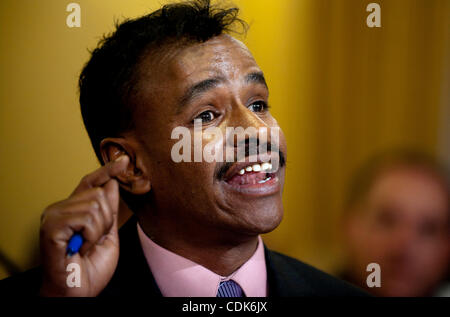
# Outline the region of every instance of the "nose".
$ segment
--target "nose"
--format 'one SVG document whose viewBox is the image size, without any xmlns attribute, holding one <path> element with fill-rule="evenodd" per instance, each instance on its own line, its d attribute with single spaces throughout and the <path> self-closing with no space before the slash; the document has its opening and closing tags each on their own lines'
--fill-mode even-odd
<svg viewBox="0 0 450 317">
<path fill-rule="evenodd" d="M 237 146 L 241 142 L 252 140 L 250 139 L 258 140 L 258 132 L 266 130 L 267 131 L 269 127 L 257 114 L 249 109 L 239 100 L 236 98 L 232 106 L 232 110 L 227 121 L 227 128 L 233 128 L 235 133 L 230 133 L 231 129 L 227 132 L 227 145 L 232 146 Z"/>
<path fill-rule="evenodd" d="M 251 127 L 255 128 L 257 130 L 260 128 L 268 128 L 269 126 L 257 113 L 252 111 L 247 107 L 239 100 L 236 100 L 232 108 L 231 116 L 230 120 L 234 126 L 238 127 L 242 127 L 245 129 Z"/>
<path fill-rule="evenodd" d="M 403 224 L 397 231 L 393 236 L 392 243 L 392 248 L 397 251 L 397 253 L 405 255 L 409 255 L 415 247 L 416 243 L 416 236 L 414 230 L 407 225 L 408 224 Z"/>
<path fill-rule="evenodd" d="M 247 156 L 254 157 L 258 154 L 258 159 L 262 161 L 271 161 L 278 167 L 279 158 L 274 158 L 275 155 L 278 156 L 278 146 L 279 131 L 273 128 L 257 113 L 253 112 L 237 99 L 232 106 L 232 110 L 227 121 L 226 142 L 227 149 L 232 149 L 234 153 L 237 149 L 237 161 L 243 161 Z M 272 154 L 272 147 L 275 151 Z M 228 154 L 227 150 L 227 160 L 229 159 Z M 269 150 L 271 153 L 267 154 Z"/>
</svg>

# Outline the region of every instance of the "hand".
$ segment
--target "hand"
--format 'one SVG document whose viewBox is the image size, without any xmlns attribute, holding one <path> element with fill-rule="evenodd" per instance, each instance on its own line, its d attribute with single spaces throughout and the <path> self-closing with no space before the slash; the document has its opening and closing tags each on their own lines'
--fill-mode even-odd
<svg viewBox="0 0 450 317">
<path fill-rule="evenodd" d="M 103 166 L 92 173 L 85 176 L 69 198 L 51 205 L 44 211 L 41 218 L 40 237 L 41 254 L 44 273 L 42 286 L 40 292 L 41 296 L 97 296 L 105 287 L 110 280 L 116 268 L 119 256 L 118 219 L 119 195 L 119 186 L 116 177 L 125 171 L 129 161 L 128 156 L 121 156 L 116 160 Z M 71 263 L 77 263 L 80 268 L 81 287 L 68 287 L 67 278 L 71 272 L 67 272 L 66 268 Z M 71 256 L 66 255 L 67 243 L 76 231 L 82 234 L 84 242 L 79 252 Z"/>
</svg>

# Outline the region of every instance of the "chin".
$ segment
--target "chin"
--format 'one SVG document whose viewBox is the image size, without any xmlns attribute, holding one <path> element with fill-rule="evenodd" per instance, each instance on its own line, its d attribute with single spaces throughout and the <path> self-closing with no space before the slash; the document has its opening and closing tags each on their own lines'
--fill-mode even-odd
<svg viewBox="0 0 450 317">
<path fill-rule="evenodd" d="M 245 227 L 247 228 L 243 229 L 252 234 L 263 234 L 268 233 L 274 230 L 278 227 L 282 220 L 283 216 L 283 207 L 278 206 L 270 208 L 266 206 L 264 209 L 252 210 L 247 209 L 246 212 L 252 215 L 247 214 L 243 220 Z"/>
</svg>

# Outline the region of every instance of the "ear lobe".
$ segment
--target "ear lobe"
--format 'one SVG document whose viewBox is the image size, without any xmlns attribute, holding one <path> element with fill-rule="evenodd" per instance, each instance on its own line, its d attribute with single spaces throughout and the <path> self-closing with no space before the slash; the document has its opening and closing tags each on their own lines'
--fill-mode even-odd
<svg viewBox="0 0 450 317">
<path fill-rule="evenodd" d="M 135 149 L 136 147 L 127 140 L 123 138 L 106 138 L 101 141 L 100 148 L 103 160 L 105 164 L 115 160 L 123 155 L 127 155 L 129 158 L 129 163 L 125 173 L 116 177 L 119 182 L 121 187 L 132 194 L 139 195 L 145 194 L 149 192 L 151 188 L 151 182 L 147 175 L 145 167 L 142 161 L 137 157 Z"/>
</svg>

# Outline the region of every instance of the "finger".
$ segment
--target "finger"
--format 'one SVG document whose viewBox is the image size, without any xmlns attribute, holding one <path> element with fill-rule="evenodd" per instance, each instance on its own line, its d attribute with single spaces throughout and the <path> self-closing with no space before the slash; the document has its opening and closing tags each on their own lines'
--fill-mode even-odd
<svg viewBox="0 0 450 317">
<path fill-rule="evenodd" d="M 50 241 L 65 252 L 69 240 L 75 232 L 79 232 L 83 235 L 84 241 L 82 249 L 84 253 L 106 233 L 105 224 L 102 217 L 99 217 L 99 204 L 95 201 L 73 203 L 65 206 L 64 212 L 49 212 L 46 217 L 45 216 L 41 228 L 41 238 L 45 241 Z"/>
<path fill-rule="evenodd" d="M 77 202 L 94 200 L 98 202 L 100 206 L 100 212 L 103 217 L 105 222 L 108 229 L 110 229 L 113 224 L 114 218 L 114 214 L 113 216 L 114 209 L 113 207 L 115 203 L 114 201 L 118 199 L 119 194 L 118 189 L 114 192 L 114 188 L 110 188 L 105 185 L 105 187 L 95 187 L 82 192 L 78 193 L 71 197 L 68 201 L 73 202 L 71 203 Z M 107 184 L 111 182 L 118 182 L 115 180 L 110 180 Z M 113 199 L 113 202 L 108 201 Z"/>
<path fill-rule="evenodd" d="M 125 172 L 129 162 L 129 157 L 125 155 L 121 155 L 117 160 L 110 162 L 98 169 L 92 173 L 84 176 L 80 183 L 74 191 L 71 196 L 86 190 L 94 187 L 98 187 L 102 186 L 111 179 L 120 175 L 120 174 Z"/>
<path fill-rule="evenodd" d="M 113 217 L 115 217 L 118 215 L 119 203 L 120 196 L 119 189 L 119 184 L 117 180 L 113 179 L 112 179 L 106 183 L 103 188 L 104 189 L 104 193 L 109 204 Z"/>
<path fill-rule="evenodd" d="M 106 200 L 105 194 L 101 188 L 95 191 L 99 194 L 95 198 L 89 201 L 81 202 L 72 202 L 68 204 L 62 212 L 63 214 L 67 214 L 81 212 L 91 212 L 94 219 L 96 223 L 102 224 L 104 230 L 104 234 L 108 234 L 112 227 L 113 226 L 114 218 L 110 207 Z M 80 209 L 83 207 L 84 202 L 88 208 L 84 209 Z"/>
<path fill-rule="evenodd" d="M 58 228 L 65 225 L 63 221 L 67 215 L 78 212 L 78 213 L 96 209 L 99 208 L 99 203 L 93 200 L 72 202 L 67 200 L 64 200 L 51 205 L 42 213 L 41 218 L 41 229 L 47 229 L 47 227 L 53 228 L 54 227 Z M 72 234 L 72 231 L 67 234 Z"/>
</svg>

